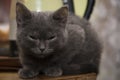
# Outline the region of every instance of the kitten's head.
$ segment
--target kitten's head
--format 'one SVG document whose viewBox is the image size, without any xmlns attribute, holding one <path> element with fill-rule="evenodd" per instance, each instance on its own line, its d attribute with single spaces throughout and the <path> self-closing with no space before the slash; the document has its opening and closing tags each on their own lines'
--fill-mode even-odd
<svg viewBox="0 0 120 80">
<path fill-rule="evenodd" d="M 67 37 L 68 35 L 66 29 L 65 30 L 67 20 L 68 12 L 68 8 L 65 6 L 61 8 L 54 12 L 32 12 L 26 8 L 23 4 L 19 3 L 17 3 L 16 6 L 16 13 L 17 29 L 17 41 L 19 46 L 23 49 L 25 49 L 30 51 L 32 52 L 27 54 L 30 54 L 37 55 L 41 57 L 44 57 L 50 55 L 56 50 L 58 50 L 64 47 L 67 41 Z"/>
</svg>

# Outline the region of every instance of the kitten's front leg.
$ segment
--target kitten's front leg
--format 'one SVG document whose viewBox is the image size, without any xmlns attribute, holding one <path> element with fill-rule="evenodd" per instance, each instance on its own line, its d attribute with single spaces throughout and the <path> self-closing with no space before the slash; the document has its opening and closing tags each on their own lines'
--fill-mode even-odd
<svg viewBox="0 0 120 80">
<path fill-rule="evenodd" d="M 28 57 L 22 56 L 22 58 L 20 60 L 23 68 L 21 68 L 18 72 L 20 78 L 32 78 L 38 75 L 40 70 L 40 67 L 37 62 L 39 62 L 33 59 Z"/>
<path fill-rule="evenodd" d="M 50 68 L 46 68 L 44 71 L 45 75 L 47 76 L 54 77 L 61 76 L 63 73 L 62 69 L 58 67 L 48 67 Z"/>
<path fill-rule="evenodd" d="M 33 78 L 39 74 L 39 72 L 29 69 L 27 69 L 21 68 L 23 69 L 19 69 L 18 73 L 20 78 L 24 78 L 25 79 L 29 78 Z"/>
</svg>

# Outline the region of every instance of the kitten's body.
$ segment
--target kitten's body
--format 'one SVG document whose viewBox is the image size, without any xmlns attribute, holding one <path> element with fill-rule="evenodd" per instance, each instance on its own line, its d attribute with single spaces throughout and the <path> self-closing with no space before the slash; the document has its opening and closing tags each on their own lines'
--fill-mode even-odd
<svg viewBox="0 0 120 80">
<path fill-rule="evenodd" d="M 30 14 L 32 14 L 32 20 L 26 20 L 26 23 L 24 24 L 26 28 L 27 29 L 23 28 L 20 27 L 24 25 L 20 23 L 19 22 L 19 15 L 17 16 L 18 18 L 17 24 L 18 22 L 17 41 L 21 52 L 20 55 L 20 59 L 23 66 L 23 67 L 24 68 L 19 71 L 20 77 L 25 78 L 30 78 L 35 76 L 38 75 L 38 72 L 42 72 L 49 76 L 59 76 L 63 74 L 77 74 L 91 72 L 97 72 L 99 64 L 100 55 L 101 51 L 101 45 L 94 30 L 92 30 L 90 25 L 86 20 L 82 19 L 79 18 L 79 17 L 72 14 L 70 14 L 66 17 L 66 11 L 63 11 L 66 9 L 60 9 L 64 12 L 60 13 L 62 12 L 59 10 L 54 13 L 50 12 L 42 12 L 38 13 L 34 12 Z M 37 34 L 34 36 L 38 35 L 39 36 L 41 37 L 39 39 L 45 43 L 44 41 L 46 38 L 47 34 L 49 31 L 53 31 L 57 36 L 53 42 L 46 40 L 46 41 L 50 42 L 50 46 L 54 49 L 49 49 L 44 53 L 39 53 L 39 50 L 35 48 L 30 48 L 34 46 L 33 42 L 27 41 L 26 36 L 27 35 L 33 31 L 35 31 Z M 51 18 L 55 17 L 56 22 Z M 63 15 L 64 17 L 65 15 L 66 19 L 64 19 Z M 39 41 L 38 43 L 35 44 L 39 44 Z M 55 30 L 51 30 L 52 29 L 53 29 Z M 39 35 L 38 34 L 39 31 Z"/>
</svg>

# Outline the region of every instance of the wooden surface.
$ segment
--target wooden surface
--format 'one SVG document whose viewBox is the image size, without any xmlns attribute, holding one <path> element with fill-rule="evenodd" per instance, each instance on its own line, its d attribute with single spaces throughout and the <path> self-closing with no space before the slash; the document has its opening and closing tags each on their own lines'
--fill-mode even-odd
<svg viewBox="0 0 120 80">
<path fill-rule="evenodd" d="M 89 74 L 78 75 L 72 76 L 67 76 L 55 77 L 57 78 L 53 77 L 39 76 L 33 79 L 20 79 L 18 76 L 17 72 L 0 72 L 0 80 L 96 80 L 96 74 L 93 73 Z"/>
<path fill-rule="evenodd" d="M 18 57 L 0 57 L 0 66 L 7 66 L 16 67 L 20 67 L 21 66 L 19 61 Z"/>
<path fill-rule="evenodd" d="M 8 70 L 6 71 L 11 70 L 17 70 L 21 67 L 18 57 L 0 57 L 0 71 L 3 70 Z"/>
</svg>

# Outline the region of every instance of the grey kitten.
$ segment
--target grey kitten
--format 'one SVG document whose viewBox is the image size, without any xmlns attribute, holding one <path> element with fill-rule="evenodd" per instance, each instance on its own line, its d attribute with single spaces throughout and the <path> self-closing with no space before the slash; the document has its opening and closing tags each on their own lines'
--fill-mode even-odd
<svg viewBox="0 0 120 80">
<path fill-rule="evenodd" d="M 92 30 L 90 25 L 86 20 L 82 19 L 81 19 L 77 16 L 73 14 L 68 13 L 68 9 L 66 6 L 62 7 L 56 11 L 54 12 L 32 12 L 26 8 L 23 4 L 17 2 L 16 7 L 17 5 L 16 10 L 17 30 L 17 43 L 19 47 L 20 53 L 19 55 L 21 63 L 23 67 L 23 68 L 19 70 L 19 76 L 22 78 L 32 78 L 36 76 L 40 73 L 43 73 L 48 76 L 54 76 L 52 77 L 58 76 L 72 74 L 78 74 L 92 72 L 98 72 L 98 68 L 99 64 L 100 56 L 102 49 L 101 44 L 97 37 L 96 33 Z"/>
</svg>

